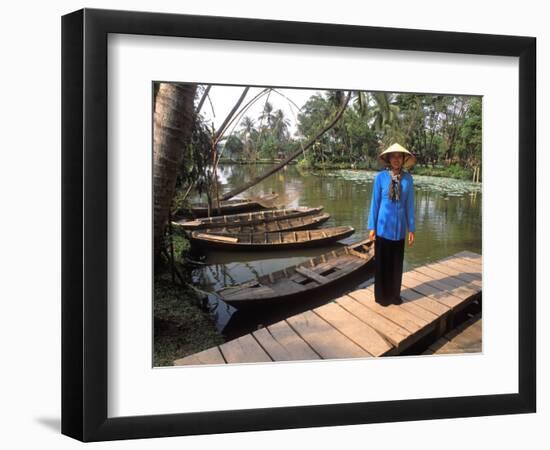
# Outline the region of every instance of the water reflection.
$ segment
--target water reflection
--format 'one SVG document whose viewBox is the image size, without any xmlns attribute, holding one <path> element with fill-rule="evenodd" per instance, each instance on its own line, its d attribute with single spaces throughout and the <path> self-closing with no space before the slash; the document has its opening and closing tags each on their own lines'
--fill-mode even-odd
<svg viewBox="0 0 550 450">
<path fill-rule="evenodd" d="M 405 248 L 404 271 L 442 258 L 463 250 L 469 250 L 481 254 L 481 184 L 443 178 L 413 175 L 415 184 L 416 239 L 414 246 Z M 331 216 L 324 226 L 352 225 L 356 234 L 340 242 L 349 243 L 368 236 L 367 223 L 372 190 L 372 181 L 377 172 L 343 170 L 311 173 L 300 173 L 295 166 L 290 166 L 266 179 L 246 192 L 247 197 L 276 192 L 287 207 L 306 206 L 322 206 Z M 195 279 L 202 289 L 212 292 L 223 286 L 237 283 L 302 262 L 329 250 L 325 248 L 279 252 L 250 252 L 246 253 L 220 252 L 208 253 L 205 266 L 195 271 Z M 288 316 L 295 305 L 284 310 L 266 312 L 265 319 L 258 316 L 243 320 L 232 307 L 211 295 L 210 306 L 215 310 L 218 326 L 228 336 L 249 331 L 263 322 L 279 316 Z M 229 165 L 219 168 L 223 192 L 242 184 L 266 170 L 268 165 Z M 356 286 L 372 282 L 371 273 L 366 273 L 356 281 Z"/>
</svg>

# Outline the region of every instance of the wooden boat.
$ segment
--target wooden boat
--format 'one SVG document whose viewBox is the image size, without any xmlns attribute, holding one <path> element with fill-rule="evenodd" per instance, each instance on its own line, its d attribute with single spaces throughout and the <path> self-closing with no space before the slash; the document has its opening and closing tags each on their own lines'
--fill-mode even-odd
<svg viewBox="0 0 550 450">
<path fill-rule="evenodd" d="M 231 226 L 220 228 L 212 228 L 206 229 L 203 231 L 207 233 L 222 234 L 257 233 L 264 233 L 286 231 L 292 231 L 315 228 L 327 221 L 331 216 L 327 213 L 312 216 L 312 215 L 296 217 L 286 219 L 279 219 L 267 222 L 253 224 L 249 225 Z"/>
<path fill-rule="evenodd" d="M 225 302 L 239 309 L 261 306 L 274 305 L 308 296 L 319 290 L 326 289 L 347 279 L 360 270 L 365 269 L 367 265 L 374 257 L 374 242 L 366 239 L 319 256 L 297 265 L 262 276 L 250 281 L 236 285 L 223 288 L 216 292 Z"/>
<path fill-rule="evenodd" d="M 244 198 L 225 201 L 221 202 L 219 210 L 215 208 L 210 212 L 216 215 L 222 215 L 235 214 L 274 208 L 274 201 L 278 196 L 278 194 L 271 194 L 252 198 Z M 208 216 L 208 204 L 204 203 L 198 203 L 193 205 L 190 209 L 181 211 L 185 214 L 195 217 L 204 217 Z"/>
<path fill-rule="evenodd" d="M 312 215 L 317 215 L 322 211 L 323 207 L 312 208 L 306 207 L 297 207 L 299 208 L 271 210 L 230 215 L 218 216 L 204 218 L 200 218 L 192 220 L 181 220 L 173 222 L 173 225 L 181 227 L 186 230 L 193 230 L 219 228 L 230 226 L 235 226 L 250 225 L 269 222 L 281 219 L 287 219 Z"/>
<path fill-rule="evenodd" d="M 355 231 L 353 227 L 347 226 L 342 226 L 338 227 L 315 230 L 291 231 L 282 232 L 256 233 L 220 234 L 208 233 L 201 231 L 195 231 L 190 235 L 192 245 L 210 249 L 231 250 L 280 250 L 317 247 L 336 242 L 352 235 Z"/>
</svg>

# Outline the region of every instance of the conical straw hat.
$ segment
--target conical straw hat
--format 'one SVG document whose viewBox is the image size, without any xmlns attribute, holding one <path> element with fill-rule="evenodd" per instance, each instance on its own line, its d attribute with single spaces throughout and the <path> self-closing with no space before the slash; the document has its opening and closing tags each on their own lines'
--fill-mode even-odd
<svg viewBox="0 0 550 450">
<path fill-rule="evenodd" d="M 415 156 L 411 152 L 400 145 L 396 143 L 394 143 L 380 154 L 378 158 L 379 163 L 383 165 L 389 164 L 388 155 L 393 152 L 399 152 L 404 153 L 404 162 L 403 167 L 408 169 L 415 165 L 417 160 Z"/>
</svg>

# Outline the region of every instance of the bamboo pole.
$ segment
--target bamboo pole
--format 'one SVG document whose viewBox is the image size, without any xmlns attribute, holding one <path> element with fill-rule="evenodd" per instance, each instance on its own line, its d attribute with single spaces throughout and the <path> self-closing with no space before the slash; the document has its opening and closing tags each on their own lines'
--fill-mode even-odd
<svg viewBox="0 0 550 450">
<path fill-rule="evenodd" d="M 241 186 L 234 189 L 220 198 L 222 200 L 227 200 L 237 195 L 255 185 L 274 173 L 275 173 L 284 167 L 289 163 L 316 143 L 318 139 L 335 125 L 339 120 L 343 114 L 351 97 L 351 90 L 347 96 L 345 101 L 341 108 L 332 120 L 313 138 L 304 146 L 301 146 L 280 163 L 276 165 L 263 174 L 255 178 Z"/>
</svg>

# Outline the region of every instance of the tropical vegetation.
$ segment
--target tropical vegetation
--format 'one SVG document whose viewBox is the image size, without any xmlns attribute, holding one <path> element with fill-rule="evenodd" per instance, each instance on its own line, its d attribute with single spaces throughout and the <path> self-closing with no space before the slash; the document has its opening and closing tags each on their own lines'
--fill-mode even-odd
<svg viewBox="0 0 550 450">
<path fill-rule="evenodd" d="M 431 173 L 450 166 L 457 166 L 455 170 L 445 171 L 447 175 L 471 173 L 472 169 L 481 165 L 481 101 L 479 97 L 355 92 L 340 121 L 316 143 L 309 152 L 305 153 L 301 161 L 301 167 L 355 167 L 374 168 L 379 151 L 394 142 L 399 142 L 414 153 L 418 157 L 419 172 L 428 167 Z M 296 133 L 292 136 L 288 133 L 289 121 L 280 109 L 274 113 L 271 103 L 266 103 L 264 110 L 258 121 L 247 116 L 242 120 L 240 130 L 229 138 L 225 144 L 228 148 L 226 156 L 234 160 L 259 160 L 283 157 L 295 146 L 310 139 L 330 116 L 340 107 L 344 93 L 340 91 L 328 91 L 312 95 L 299 112 Z"/>
<path fill-rule="evenodd" d="M 209 85 L 177 83 L 155 83 L 153 93 L 154 101 L 153 153 L 155 296 L 155 348 L 162 349 L 155 359 L 163 364 L 176 354 L 198 351 L 204 342 L 217 342 L 220 338 L 205 308 L 201 308 L 201 295 L 194 290 L 190 281 L 193 267 L 185 250 L 184 236 L 178 236 L 169 226 L 172 217 L 188 204 L 191 193 L 205 194 L 211 213 L 215 214 L 220 202 L 240 194 L 293 161 L 297 161 L 302 170 L 325 168 L 376 168 L 379 151 L 396 141 L 417 155 L 418 163 L 413 170 L 417 173 L 472 179 L 472 172 L 479 180 L 482 139 L 482 106 L 480 97 L 353 91 L 314 91 L 302 107 L 295 105 L 293 120 L 281 109 L 275 107 L 270 95 L 284 95 L 273 88 L 264 88 L 248 100 L 250 87 L 244 87 L 240 96 L 219 126 L 215 127 L 202 112 L 206 104 L 212 105 Z M 222 194 L 219 187 L 218 166 L 222 158 L 234 161 L 272 161 L 272 166 L 257 176 Z M 192 332 L 179 344 L 162 334 L 183 329 Z M 189 327 L 190 316 L 199 323 L 210 324 L 207 334 L 191 335 L 204 327 Z M 249 113 L 255 102 L 262 102 L 261 112 L 255 117 Z"/>
</svg>

